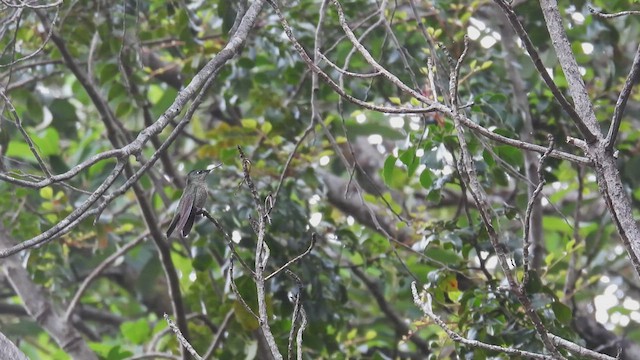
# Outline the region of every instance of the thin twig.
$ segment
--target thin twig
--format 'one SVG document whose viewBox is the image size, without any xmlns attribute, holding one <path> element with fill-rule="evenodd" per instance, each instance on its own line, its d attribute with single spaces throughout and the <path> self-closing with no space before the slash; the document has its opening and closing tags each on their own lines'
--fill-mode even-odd
<svg viewBox="0 0 640 360">
<path fill-rule="evenodd" d="M 217 348 L 220 344 L 224 336 L 227 331 L 227 327 L 234 314 L 234 310 L 232 309 L 227 312 L 221 324 L 219 325 L 218 330 L 214 339 L 204 355 L 203 354 L 203 359 L 207 360 L 211 357 Z"/>
<path fill-rule="evenodd" d="M 265 277 L 265 281 L 267 281 L 286 269 L 292 264 L 299 260 L 310 253 L 314 246 L 316 242 L 316 237 L 317 237 L 316 233 L 312 233 L 311 240 L 311 241 L 308 248 L 302 253 L 298 255 L 294 258 L 290 260 L 272 273 Z"/>
<path fill-rule="evenodd" d="M 348 94 L 325 73 L 319 68 L 307 54 L 302 46 L 293 34 L 291 27 L 286 19 L 282 14 L 279 8 L 272 2 L 270 2 L 279 18 L 285 33 L 302 59 L 307 65 L 310 70 L 314 72 L 337 93 L 346 100 L 367 109 L 392 114 L 425 113 L 439 111 L 448 116 L 452 116 L 451 111 L 445 106 L 441 104 L 436 104 L 423 108 L 413 108 L 387 107 L 375 105 L 358 99 Z M 492 140 L 526 150 L 537 152 L 541 154 L 546 151 L 546 147 L 541 146 L 506 137 L 485 128 L 473 121 L 461 115 L 460 120 L 464 126 Z M 588 158 L 556 150 L 554 150 L 550 156 L 585 165 L 591 166 L 592 162 Z M 420 95 L 420 100 L 425 99 L 425 103 L 431 103 L 433 99 L 428 99 Z"/>
<path fill-rule="evenodd" d="M 286 272 L 289 276 L 293 278 L 296 283 L 297 288 L 290 301 L 294 303 L 294 309 L 292 313 L 291 327 L 288 340 L 288 358 L 289 360 L 293 359 L 293 352 L 294 336 L 296 328 L 296 324 L 298 323 L 298 318 L 300 318 L 300 323 L 306 322 L 306 315 L 302 306 L 301 301 L 303 287 L 301 279 L 294 273 L 287 269 Z M 300 354 L 301 344 L 301 338 L 297 345 L 298 347 L 298 354 Z"/>
<path fill-rule="evenodd" d="M 469 151 L 461 119 L 465 117 L 459 113 L 459 109 L 455 106 L 457 97 L 457 80 L 461 63 L 467 50 L 464 50 L 451 73 L 450 90 L 452 105 L 451 111 L 461 154 L 459 170 L 477 206 L 483 223 L 498 259 L 499 264 L 503 271 L 510 287 L 524 308 L 527 315 L 533 324 L 545 347 L 555 358 L 564 359 L 550 340 L 546 328 L 539 315 L 534 309 L 530 299 L 521 290 L 511 270 L 504 246 L 500 241 L 494 222 L 495 214 L 489 202 L 485 191 L 478 178 L 474 160 Z"/>
<path fill-rule="evenodd" d="M 228 234 L 222 225 L 212 216 L 210 214 L 205 208 L 201 212 L 205 217 L 211 221 L 214 225 L 223 235 L 233 255 L 232 256 L 238 260 L 241 264 L 245 270 L 249 271 L 252 277 L 255 277 L 255 273 L 252 268 L 247 265 L 235 248 L 235 244 L 231 237 Z"/>
<path fill-rule="evenodd" d="M 230 260 L 229 275 L 229 279 L 232 290 L 247 312 L 249 312 L 255 319 L 259 321 L 260 318 L 246 302 L 240 293 L 235 282 L 234 276 L 233 274 L 234 264 L 234 260 L 232 257 Z"/>
<path fill-rule="evenodd" d="M 256 234 L 257 239 L 256 244 L 255 267 L 255 274 L 254 281 L 256 286 L 259 320 L 259 326 L 273 356 L 277 360 L 283 359 L 282 355 L 279 350 L 269 324 L 268 319 L 264 273 L 269 257 L 270 251 L 265 241 L 267 221 L 268 216 L 267 211 L 264 207 L 250 173 L 250 167 L 251 163 L 239 145 L 238 150 L 240 155 L 244 177 L 244 182 L 248 187 L 254 201 L 255 210 L 258 214 L 258 219 L 252 222 L 252 226 Z"/>
<path fill-rule="evenodd" d="M 640 77 L 640 45 L 639 45 L 634 57 L 630 72 L 626 80 L 623 88 L 617 99 L 611 123 L 605 142 L 607 151 L 612 151 L 616 141 L 617 135 L 627 102 L 631 94 L 632 89 Z"/>
<path fill-rule="evenodd" d="M 80 299 L 82 295 L 86 290 L 94 279 L 106 268 L 112 264 L 116 260 L 123 255 L 146 239 L 150 232 L 147 230 L 136 238 L 112 254 L 104 260 L 87 276 L 79 287 L 69 304 L 65 313 L 65 319 L 68 321 Z"/>
<path fill-rule="evenodd" d="M 45 163 L 36 149 L 34 143 L 31 138 L 22 125 L 21 119 L 17 113 L 15 108 L 4 92 L 3 92 L 1 87 L 0 90 L 0 96 L 8 107 L 9 111 L 14 119 L 14 123 L 25 140 L 30 150 L 34 156 L 39 165 L 41 170 L 46 174 L 47 178 L 50 178 L 52 175 Z"/>
<path fill-rule="evenodd" d="M 376 71 L 377 72 L 365 73 L 358 73 L 349 71 L 342 68 L 337 65 L 330 60 L 323 54 L 320 52 L 318 52 L 319 56 L 329 65 L 337 71 L 343 75 L 351 76 L 351 77 L 364 79 L 376 77 L 381 75 L 381 73 Z"/>
<path fill-rule="evenodd" d="M 530 239 L 530 229 L 531 221 L 534 205 L 543 188 L 546 183 L 544 176 L 544 163 L 555 146 L 555 142 L 552 136 L 548 135 L 549 142 L 549 146 L 547 151 L 540 158 L 537 171 L 539 180 L 539 182 L 529 198 L 525 214 L 524 222 L 523 241 L 523 279 L 521 285 L 521 291 L 524 291 L 529 279 L 529 247 L 531 242 Z"/>
<path fill-rule="evenodd" d="M 632 15 L 640 15 L 640 11 L 635 10 L 624 11 L 616 13 L 605 13 L 598 10 L 594 8 L 590 5 L 587 6 L 589 10 L 594 16 L 605 19 L 609 19 L 623 16 Z"/>
<path fill-rule="evenodd" d="M 53 26 L 48 29 L 47 35 L 41 45 L 34 51 L 30 54 L 24 56 L 9 63 L 5 64 L 0 64 L 0 68 L 13 66 L 18 63 L 29 59 L 34 57 L 41 52 L 48 43 L 53 33 Z M 59 14 L 60 8 L 57 8 L 54 14 L 53 24 L 57 21 Z M 28 6 L 34 9 L 38 9 L 51 7 L 47 5 L 43 5 L 42 7 L 37 6 L 35 7 Z M 59 0 L 54 4 L 50 6 L 56 6 L 62 3 L 62 0 Z M 16 34 L 18 31 L 20 27 L 16 27 Z"/>
</svg>

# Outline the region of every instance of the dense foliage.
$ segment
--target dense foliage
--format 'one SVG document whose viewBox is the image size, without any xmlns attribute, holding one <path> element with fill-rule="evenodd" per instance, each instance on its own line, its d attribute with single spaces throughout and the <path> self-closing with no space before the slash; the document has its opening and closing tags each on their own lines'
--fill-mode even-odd
<svg viewBox="0 0 640 360">
<path fill-rule="evenodd" d="M 276 0 L 283 19 L 267 1 L 246 34 L 240 20 L 263 1 L 75 1 L 40 7 L 10 0 L 0 2 L 0 176 L 0 252 L 32 238 L 43 240 L 0 261 L 3 272 L 0 305 L 0 331 L 32 359 L 79 358 L 46 323 L 51 312 L 60 315 L 57 324 L 75 329 L 97 358 L 113 360 L 143 355 L 171 358 L 181 356 L 181 345 L 163 315 L 170 315 L 199 354 L 222 359 L 271 358 L 257 314 L 260 292 L 251 271 L 236 260 L 224 234 L 234 240 L 236 255 L 253 269 L 262 228 L 269 253 L 265 276 L 311 248 L 309 252 L 265 283 L 268 323 L 280 352 L 285 355 L 302 327 L 302 359 L 509 358 L 506 352 L 453 340 L 419 305 L 426 302 L 450 330 L 468 339 L 512 349 L 555 356 L 536 328 L 598 352 L 630 359 L 639 353 L 640 285 L 629 248 L 624 246 L 588 154 L 565 139 L 585 138 L 544 80 L 497 1 L 346 1 Z M 636 53 L 640 24 L 636 14 L 609 19 L 593 15 L 588 6 L 609 13 L 634 9 L 634 1 L 562 1 L 557 5 L 602 133 L 606 134 Z M 222 163 L 208 178 L 210 193 L 207 210 L 219 224 L 203 218 L 185 243 L 162 236 L 176 208 L 187 171 Z M 514 1 L 511 5 L 552 79 L 582 117 L 583 104 L 574 99 L 538 1 Z M 624 193 L 636 208 L 640 200 L 638 92 L 631 91 L 615 146 Z M 409 88 L 451 110 L 393 114 L 374 107 L 420 109 L 428 105 L 381 74 L 344 34 L 346 24 L 374 60 Z M 537 153 L 492 139 L 466 125 L 463 137 L 451 113 L 459 113 L 485 131 L 541 146 Z M 474 175 L 485 192 L 493 215 L 487 224 L 472 185 Z M 93 156 L 132 145 L 142 135 L 150 139 L 137 151 L 90 161 Z M 465 34 L 470 42 L 458 76 L 458 92 L 451 97 L 450 78 L 465 47 Z M 506 275 L 499 255 L 505 253 L 510 271 L 531 304 L 525 305 Z M 76 223 L 65 222 L 109 180 L 113 184 L 97 196 Z M 352 102 L 314 73 L 314 63 L 347 94 L 372 106 Z M 547 152 L 551 136 L 555 149 L 574 156 L 573 160 Z M 473 161 L 476 174 L 464 170 L 465 150 Z M 570 359 L 582 357 L 560 345 L 559 352 Z M 541 176 L 546 182 L 539 196 L 532 196 Z M 77 304 L 71 301 L 91 273 Z M 255 202 L 249 185 L 253 181 L 260 201 Z M 18 279 L 15 269 L 26 269 L 28 277 Z M 197 87 L 187 86 L 209 69 Z M 289 25 L 300 49 L 285 32 Z M 491 228 L 499 234 L 499 244 L 492 241 Z M 24 292 L 27 281 L 35 292 Z M 420 294 L 411 294 L 414 281 Z M 537 325 L 529 310 L 541 318 Z"/>
</svg>

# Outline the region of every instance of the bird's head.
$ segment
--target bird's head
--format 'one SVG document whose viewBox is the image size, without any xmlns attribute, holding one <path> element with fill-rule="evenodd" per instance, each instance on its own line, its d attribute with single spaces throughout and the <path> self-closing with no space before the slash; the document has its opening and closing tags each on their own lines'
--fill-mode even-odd
<svg viewBox="0 0 640 360">
<path fill-rule="evenodd" d="M 207 175 L 213 170 L 221 166 L 221 164 L 220 164 L 208 169 L 198 169 L 190 171 L 187 176 L 187 181 L 188 183 L 195 182 L 199 182 L 204 181 Z"/>
</svg>

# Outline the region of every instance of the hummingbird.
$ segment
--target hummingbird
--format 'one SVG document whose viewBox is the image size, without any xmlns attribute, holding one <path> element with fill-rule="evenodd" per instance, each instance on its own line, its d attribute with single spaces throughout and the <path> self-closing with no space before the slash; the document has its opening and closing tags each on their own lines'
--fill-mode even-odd
<svg viewBox="0 0 640 360">
<path fill-rule="evenodd" d="M 182 237 L 186 237 L 189 235 L 197 216 L 201 214 L 207 199 L 208 193 L 206 181 L 206 176 L 214 169 L 220 165 L 211 169 L 193 170 L 188 173 L 185 188 L 179 202 L 177 210 L 167 230 L 166 235 L 168 239 L 176 228 L 179 230 Z"/>
</svg>

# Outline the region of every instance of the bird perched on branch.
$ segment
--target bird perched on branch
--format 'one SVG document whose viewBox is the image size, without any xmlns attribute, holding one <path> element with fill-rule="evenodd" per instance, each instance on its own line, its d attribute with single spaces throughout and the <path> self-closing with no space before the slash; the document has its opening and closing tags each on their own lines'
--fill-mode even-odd
<svg viewBox="0 0 640 360">
<path fill-rule="evenodd" d="M 191 230 L 197 217 L 201 214 L 207 199 L 208 188 L 207 190 L 206 176 L 214 169 L 220 166 L 219 165 L 211 169 L 193 170 L 188 173 L 185 188 L 179 202 L 177 210 L 166 232 L 166 236 L 170 237 L 176 228 L 179 230 L 179 234 L 183 237 L 187 237 Z"/>
</svg>

